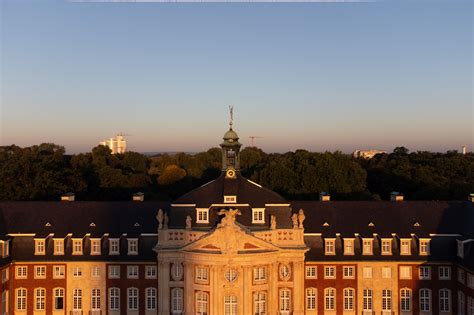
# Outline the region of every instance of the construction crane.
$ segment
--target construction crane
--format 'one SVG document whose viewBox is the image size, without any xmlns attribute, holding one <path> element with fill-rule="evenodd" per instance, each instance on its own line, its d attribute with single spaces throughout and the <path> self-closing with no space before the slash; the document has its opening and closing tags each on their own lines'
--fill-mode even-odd
<svg viewBox="0 0 474 315">
<path fill-rule="evenodd" d="M 249 136 L 249 137 L 251 140 L 251 146 L 254 147 L 255 147 L 255 139 L 264 138 L 260 136 Z"/>
</svg>

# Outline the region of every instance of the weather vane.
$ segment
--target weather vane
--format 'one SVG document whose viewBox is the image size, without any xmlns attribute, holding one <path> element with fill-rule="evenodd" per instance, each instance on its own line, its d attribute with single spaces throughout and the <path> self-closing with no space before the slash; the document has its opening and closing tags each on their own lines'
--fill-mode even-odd
<svg viewBox="0 0 474 315">
<path fill-rule="evenodd" d="M 233 106 L 229 106 L 230 117 L 230 121 L 229 124 L 231 129 L 232 129 L 233 121 Z"/>
</svg>

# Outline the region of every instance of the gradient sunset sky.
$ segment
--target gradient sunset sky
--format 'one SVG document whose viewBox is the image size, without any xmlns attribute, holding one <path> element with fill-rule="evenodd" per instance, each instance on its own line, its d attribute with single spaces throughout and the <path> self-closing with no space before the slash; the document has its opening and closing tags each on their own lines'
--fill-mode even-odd
<svg viewBox="0 0 474 315">
<path fill-rule="evenodd" d="M 189 4 L 167 3 L 80 3 L 60 1 L 8 1 L 1 2 L 1 70 L 0 145 L 16 144 L 22 146 L 51 142 L 64 145 L 69 153 L 88 151 L 100 141 L 121 132 L 133 135 L 127 138 L 131 150 L 142 152 L 153 151 L 200 151 L 218 145 L 228 126 L 228 105 L 234 105 L 235 127 L 244 145 L 250 145 L 249 135 L 261 136 L 256 145 L 268 152 L 281 152 L 302 148 L 313 151 L 338 150 L 350 152 L 356 149 L 391 149 L 403 145 L 412 150 L 446 151 L 466 145 L 473 151 L 473 6 L 471 1 L 383 1 L 352 3 L 302 3 L 298 4 L 226 3 Z"/>
</svg>

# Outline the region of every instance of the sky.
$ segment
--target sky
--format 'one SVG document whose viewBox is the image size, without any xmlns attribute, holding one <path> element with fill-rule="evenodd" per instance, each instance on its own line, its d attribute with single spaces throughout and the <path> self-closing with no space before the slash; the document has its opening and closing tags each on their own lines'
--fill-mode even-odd
<svg viewBox="0 0 474 315">
<path fill-rule="evenodd" d="M 103 140 L 121 132 L 127 135 L 129 149 L 140 152 L 173 151 L 196 152 L 217 146 L 228 127 L 228 105 L 234 105 L 234 127 L 245 147 L 251 144 L 249 136 L 259 136 L 255 144 L 268 152 L 284 152 L 297 149 L 352 152 L 357 149 L 380 149 L 391 151 L 397 146 L 405 146 L 412 150 L 446 151 L 467 146 L 469 151 L 474 149 L 473 78 L 473 5 L 471 1 L 446 0 L 420 1 L 382 1 L 342 3 L 125 3 L 6 0 L 1 2 L 1 68 L 0 145 L 28 146 L 49 141 L 64 146 L 68 153 L 86 152 Z"/>
</svg>

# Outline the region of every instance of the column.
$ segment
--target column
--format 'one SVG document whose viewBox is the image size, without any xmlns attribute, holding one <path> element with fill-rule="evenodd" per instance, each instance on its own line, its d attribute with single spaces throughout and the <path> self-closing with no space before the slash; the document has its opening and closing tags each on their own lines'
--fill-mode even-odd
<svg viewBox="0 0 474 315">
<path fill-rule="evenodd" d="M 168 315 L 170 312 L 170 290 L 169 286 L 170 268 L 170 263 L 167 261 L 159 261 L 158 264 L 158 285 L 159 299 L 158 303 L 159 309 L 159 315 Z"/>
<path fill-rule="evenodd" d="M 304 315 L 305 300 L 304 277 L 304 262 L 299 259 L 293 263 L 293 294 L 292 298 L 293 310 L 294 315 Z M 318 294 L 322 294 L 319 291 Z"/>
</svg>

